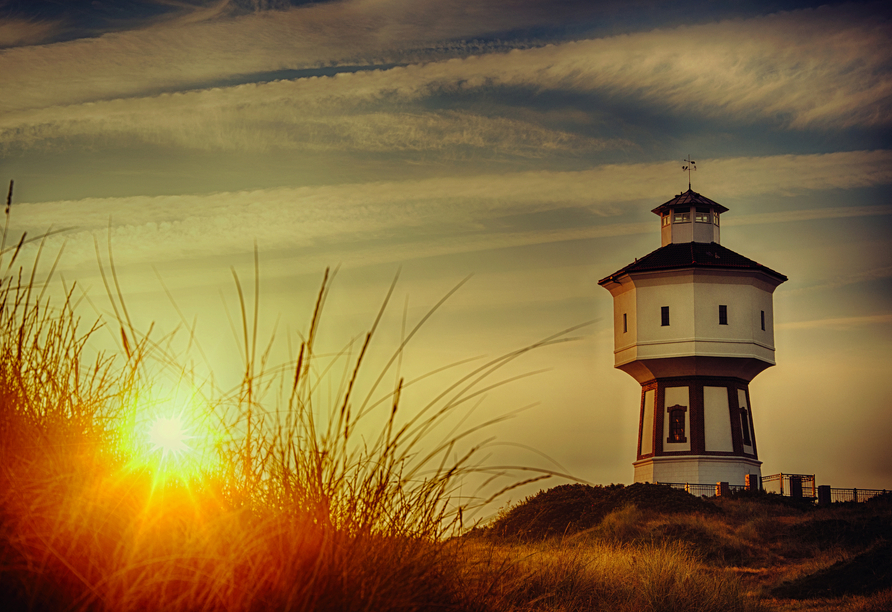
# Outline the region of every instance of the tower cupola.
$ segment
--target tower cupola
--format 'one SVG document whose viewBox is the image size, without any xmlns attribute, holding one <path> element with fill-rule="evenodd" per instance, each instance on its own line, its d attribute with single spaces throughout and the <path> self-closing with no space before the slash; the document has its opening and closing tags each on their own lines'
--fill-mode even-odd
<svg viewBox="0 0 892 612">
<path fill-rule="evenodd" d="M 729 211 L 726 207 L 689 189 L 651 211 L 661 217 L 661 246 L 672 244 L 696 242 L 720 244 L 720 214 Z"/>
</svg>

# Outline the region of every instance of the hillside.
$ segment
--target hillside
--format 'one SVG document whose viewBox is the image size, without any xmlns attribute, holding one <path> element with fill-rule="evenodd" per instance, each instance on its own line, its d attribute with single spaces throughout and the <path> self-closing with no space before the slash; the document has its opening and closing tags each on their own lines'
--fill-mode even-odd
<svg viewBox="0 0 892 612">
<path fill-rule="evenodd" d="M 593 487 L 574 483 L 542 491 L 501 512 L 491 524 L 474 532 L 473 537 L 500 545 L 536 547 L 548 543 L 553 545 L 608 544 L 628 549 L 679 547 L 711 571 L 728 572 L 738 578 L 743 589 L 769 610 L 892 610 L 892 493 L 860 504 L 848 503 L 819 508 L 776 495 L 762 493 L 734 496 L 722 499 L 700 499 L 665 486 L 642 484 Z"/>
</svg>

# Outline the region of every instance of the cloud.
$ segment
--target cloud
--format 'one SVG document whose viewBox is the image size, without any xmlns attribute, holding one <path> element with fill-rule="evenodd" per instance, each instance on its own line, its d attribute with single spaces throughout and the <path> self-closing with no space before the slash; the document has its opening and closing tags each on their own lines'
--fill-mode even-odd
<svg viewBox="0 0 892 612">
<path fill-rule="evenodd" d="M 164 22 L 164 28 L 188 26 L 199 23 L 211 21 L 234 13 L 235 8 L 230 0 L 219 0 L 207 5 L 198 5 L 178 0 L 156 0 L 156 4 L 173 8 L 173 12 L 164 14 L 159 18 Z"/>
<path fill-rule="evenodd" d="M 730 219 L 723 224 L 726 226 L 757 225 L 809 221 L 814 220 L 874 216 L 892 215 L 892 205 L 878 205 L 874 206 L 852 206 L 844 207 L 783 211 L 748 215 Z"/>
<path fill-rule="evenodd" d="M 293 103 L 362 105 L 380 101 L 413 102 L 432 96 L 507 87 L 578 92 L 640 101 L 663 113 L 726 117 L 738 122 L 765 121 L 796 129 L 889 125 L 888 103 L 892 93 L 892 49 L 885 43 L 892 35 L 890 24 L 863 16 L 850 17 L 843 6 L 714 23 L 468 57 L 280 85 L 214 93 L 220 104 L 239 98 L 258 104 L 251 94 L 277 95 Z M 403 3 L 348 2 L 309 6 L 284 12 L 268 12 L 186 26 L 154 28 L 41 47 L 7 50 L 0 57 L 7 88 L 18 93 L 0 103 L 6 112 L 128 96 L 238 75 L 352 62 L 365 65 L 453 37 L 470 35 L 505 23 L 475 19 L 473 11 L 458 11 L 442 30 L 427 31 L 432 3 L 420 13 L 393 14 Z M 35 121 L 19 114 L 22 124 Z"/>
<path fill-rule="evenodd" d="M 441 177 L 416 180 L 280 188 L 251 191 L 151 197 L 102 198 L 14 205 L 11 217 L 11 235 L 27 230 L 33 236 L 49 227 L 77 229 L 49 239 L 47 249 L 52 253 L 66 241 L 65 266 L 72 268 L 90 266 L 95 260 L 93 235 L 104 240 L 110 224 L 119 264 L 188 260 L 251 252 L 255 239 L 266 253 L 277 252 L 293 267 L 313 270 L 334 260 L 364 264 L 519 246 L 655 232 L 655 224 L 630 221 L 626 214 L 643 201 L 659 204 L 653 194 L 665 193 L 667 177 L 678 175 L 676 163 L 606 165 L 583 171 L 569 172 L 542 171 Z M 859 185 L 878 180 L 892 183 L 892 152 L 837 153 L 830 156 L 785 156 L 783 160 L 741 158 L 722 161 L 728 174 L 759 164 L 766 168 L 760 183 L 727 182 L 727 189 L 742 197 L 782 184 L 793 190 L 806 191 L 827 183 Z M 889 206 L 857 207 L 752 216 L 757 223 L 774 223 L 805 218 L 831 218 L 842 214 L 870 216 L 890 213 Z M 511 221 L 520 215 L 576 208 L 587 214 L 568 226 L 542 230 Z M 709 193 L 721 200 L 721 181 Z M 733 217 L 746 220 L 745 211 L 737 211 Z"/>
<path fill-rule="evenodd" d="M 0 110 L 11 111 L 143 95 L 160 90 L 191 87 L 234 76 L 344 64 L 356 65 L 385 64 L 400 60 L 404 53 L 428 57 L 431 47 L 446 42 L 446 49 L 459 49 L 465 45 L 449 41 L 536 23 L 536 16 L 477 3 L 469 11 L 461 8 L 462 3 L 444 3 L 443 7 L 460 7 L 456 13 L 445 12 L 439 3 L 364 2 L 348 1 L 312 4 L 287 10 L 262 11 L 222 18 L 232 12 L 232 5 L 223 3 L 192 12 L 174 12 L 171 18 L 138 30 L 110 33 L 100 37 L 34 47 L 11 49 L 0 54 L 0 69 L 7 87 L 18 95 L 0 100 Z"/>
<path fill-rule="evenodd" d="M 888 279 L 892 278 L 892 266 L 885 266 L 859 270 L 848 270 L 845 274 L 827 279 L 823 279 L 820 283 L 794 288 L 786 291 L 787 295 L 797 295 L 819 291 L 831 290 L 856 284 Z M 874 207 L 877 208 L 886 208 L 885 214 L 892 214 L 890 207 Z M 880 248 L 884 248 L 888 245 L 883 244 Z"/>
<path fill-rule="evenodd" d="M 0 48 L 24 45 L 33 45 L 49 39 L 59 30 L 60 24 L 56 22 L 38 21 L 33 21 L 25 19 L 6 18 L 0 20 Z"/>
<path fill-rule="evenodd" d="M 496 56 L 463 60 L 468 66 L 478 61 L 482 66 L 467 71 L 467 86 L 478 86 L 487 81 L 495 85 L 531 85 L 546 89 L 600 92 L 619 97 L 637 98 L 667 112 L 729 117 L 739 121 L 767 120 L 794 128 L 888 124 L 887 108 L 892 88 L 888 73 L 892 63 L 892 50 L 882 44 L 892 33 L 887 23 L 839 21 L 843 14 L 828 10 L 773 15 L 749 20 L 734 20 L 540 48 L 509 53 L 496 70 Z"/>
<path fill-rule="evenodd" d="M 845 330 L 860 327 L 892 324 L 892 314 L 878 314 L 865 316 L 833 318 L 782 323 L 777 325 L 777 329 L 789 330 L 792 329 L 836 329 Z"/>
<path fill-rule="evenodd" d="M 143 94 L 148 91 L 200 83 L 237 74 L 318 66 L 331 60 L 356 55 L 362 47 L 347 40 L 334 45 L 323 30 L 315 29 L 315 13 L 322 9 L 307 8 L 293 11 L 290 19 L 275 13 L 259 13 L 226 20 L 188 24 L 160 24 L 147 29 L 107 34 L 97 38 L 77 40 L 36 47 L 9 49 L 0 54 L 0 70 L 18 96 L 4 99 L 1 108 L 5 110 L 36 108 Z"/>
<path fill-rule="evenodd" d="M 730 113 L 737 122 L 776 114 L 781 105 L 789 110 L 791 126 L 818 121 L 814 104 L 832 90 L 836 116 L 821 115 L 829 125 L 852 121 L 885 122 L 887 114 L 873 114 L 889 86 L 888 79 L 876 79 L 875 87 L 864 91 L 865 72 L 876 72 L 881 61 L 865 61 L 875 42 L 864 32 L 843 32 L 833 40 L 866 39 L 866 49 L 836 56 L 840 64 L 811 64 L 812 48 L 800 46 L 785 71 L 797 70 L 798 87 L 777 83 L 778 67 L 769 62 L 770 51 L 761 59 L 745 56 L 724 24 L 692 27 L 700 33 L 677 30 L 532 49 L 381 70 L 244 85 L 139 98 L 130 98 L 7 113 L 0 118 L 0 134 L 5 149 L 67 146 L 70 139 L 84 137 L 107 145 L 133 137 L 144 142 L 189 148 L 257 151 L 281 148 L 306 148 L 312 150 L 433 150 L 453 146 L 492 147 L 510 154 L 530 155 L 537 151 L 593 151 L 631 146 L 624 140 L 577 135 L 540 125 L 543 118 L 535 113 L 518 113 L 523 119 L 486 115 L 496 109 L 478 105 L 474 111 L 433 111 L 424 107 L 424 101 L 434 95 L 454 95 L 501 86 L 611 92 L 637 96 L 676 112 Z M 707 41 L 722 48 L 718 64 L 700 68 L 694 86 L 685 73 L 696 68 L 676 52 L 680 35 L 695 51 Z M 860 60 L 862 67 L 841 78 L 835 73 Z M 822 48 L 828 32 L 812 35 Z M 737 68 L 739 63 L 762 67 L 748 71 Z M 876 103 L 864 102 L 868 90 Z M 705 57 L 712 57 L 708 49 L 700 49 Z"/>
<path fill-rule="evenodd" d="M 71 141 L 78 138 L 108 146 L 118 146 L 138 141 L 147 144 L 178 147 L 192 150 L 256 152 L 273 150 L 397 152 L 410 151 L 445 151 L 463 147 L 489 150 L 492 154 L 540 157 L 557 152 L 575 153 L 630 147 L 630 143 L 621 139 L 599 139 L 544 127 L 531 122 L 458 110 L 428 111 L 417 109 L 345 109 L 334 104 L 323 107 L 295 99 L 281 99 L 275 95 L 275 86 L 251 86 L 253 97 L 227 96 L 214 91 L 199 92 L 139 100 L 121 100 L 81 105 L 32 113 L 25 122 L 12 115 L 0 120 L 0 149 L 8 153 L 24 148 L 57 149 L 71 146 Z"/>
</svg>

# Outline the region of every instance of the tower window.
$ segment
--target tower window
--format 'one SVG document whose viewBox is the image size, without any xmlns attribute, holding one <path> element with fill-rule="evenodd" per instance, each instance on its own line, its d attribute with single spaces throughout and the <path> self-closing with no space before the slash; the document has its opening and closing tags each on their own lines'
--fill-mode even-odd
<svg viewBox="0 0 892 612">
<path fill-rule="evenodd" d="M 662 226 L 666 226 L 670 224 L 670 214 L 668 213 L 664 213 L 661 217 L 661 222 Z"/>
<path fill-rule="evenodd" d="M 686 407 L 678 405 L 668 408 L 669 416 L 669 434 L 667 440 L 668 443 L 682 443 L 686 442 L 685 427 L 685 419 Z"/>
<path fill-rule="evenodd" d="M 697 208 L 696 211 L 695 221 L 699 223 L 711 223 L 710 214 L 710 210 L 707 208 Z"/>
<path fill-rule="evenodd" d="M 688 209 L 684 211 L 674 211 L 673 223 L 685 223 L 690 222 L 690 213 Z"/>
<path fill-rule="evenodd" d="M 661 309 L 661 326 L 670 326 L 669 310 L 669 306 L 662 306 Z"/>
<path fill-rule="evenodd" d="M 746 408 L 742 408 L 740 413 L 742 433 L 743 443 L 746 445 L 750 446 L 751 444 L 750 430 L 749 421 Z"/>
<path fill-rule="evenodd" d="M 719 305 L 719 325 L 728 325 L 727 310 L 727 305 Z"/>
<path fill-rule="evenodd" d="M 627 333 L 628 329 L 627 322 L 627 315 L 625 312 L 623 315 L 623 333 Z"/>
<path fill-rule="evenodd" d="M 761 312 L 761 330 L 764 331 L 765 331 L 765 312 L 763 309 Z"/>
<path fill-rule="evenodd" d="M 719 214 L 720 213 L 716 212 L 714 214 L 714 222 L 716 226 L 719 226 Z"/>
</svg>

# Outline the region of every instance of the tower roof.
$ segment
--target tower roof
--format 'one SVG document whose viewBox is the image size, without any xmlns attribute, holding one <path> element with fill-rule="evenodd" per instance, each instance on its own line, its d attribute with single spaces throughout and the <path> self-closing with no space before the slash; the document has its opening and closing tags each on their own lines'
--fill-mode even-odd
<svg viewBox="0 0 892 612">
<path fill-rule="evenodd" d="M 741 255 L 715 242 L 709 243 L 691 242 L 687 243 L 672 243 L 665 245 L 599 281 L 599 285 L 603 285 L 625 274 L 635 272 L 656 271 L 693 268 L 742 270 L 760 271 L 782 282 L 787 280 L 786 276 Z M 693 194 L 698 197 L 703 197 L 698 194 Z"/>
<path fill-rule="evenodd" d="M 723 213 L 729 211 L 726 207 L 690 189 L 689 190 L 676 196 L 672 199 L 652 210 L 653 213 L 660 215 L 667 210 L 677 206 L 695 206 L 699 205 L 713 207 L 718 213 Z"/>
</svg>

